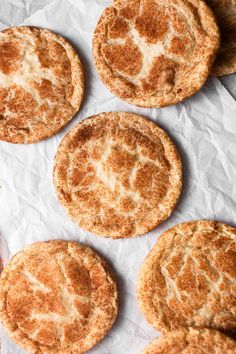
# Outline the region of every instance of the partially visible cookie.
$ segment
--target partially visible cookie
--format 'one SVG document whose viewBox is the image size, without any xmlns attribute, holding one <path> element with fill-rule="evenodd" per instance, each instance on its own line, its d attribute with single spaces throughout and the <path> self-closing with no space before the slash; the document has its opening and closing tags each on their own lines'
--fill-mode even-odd
<svg viewBox="0 0 236 354">
<path fill-rule="evenodd" d="M 0 255 L 0 274 L 2 272 L 3 268 L 3 261 Z M 0 351 L 1 349 L 1 341 L 0 343 Z"/>
<path fill-rule="evenodd" d="M 85 229 L 101 236 L 117 238 L 132 237 L 148 232 L 169 217 L 179 198 L 182 186 L 182 168 L 180 159 L 176 148 L 167 134 L 154 123 L 138 115 L 124 112 L 111 112 L 100 114 L 84 120 L 77 124 L 63 139 L 55 156 L 54 183 L 59 201 L 66 209 L 71 219 Z"/>
<path fill-rule="evenodd" d="M 236 354 L 236 342 L 232 339 L 217 331 L 211 329 L 207 329 L 181 328 L 181 329 L 169 332 L 155 340 L 146 347 L 142 353 L 143 354 L 209 354 Z"/>
<path fill-rule="evenodd" d="M 118 306 L 118 294 L 115 280 L 104 260 L 88 247 L 73 242 L 59 241 L 39 242 L 27 247 L 13 257 L 5 267 L 1 275 L 0 284 L 0 320 L 10 336 L 15 342 L 30 353 L 39 354 L 69 354 L 73 353 L 80 354 L 85 352 L 91 348 L 105 336 L 116 319 Z"/>
<path fill-rule="evenodd" d="M 116 0 L 103 13 L 96 27 L 93 40 L 93 57 L 98 72 L 105 85 L 117 96 L 129 103 L 144 107 L 161 107 L 177 103 L 192 95 L 202 87 L 207 78 L 219 46 L 220 35 L 214 16 L 206 4 L 200 0 Z"/>
<path fill-rule="evenodd" d="M 221 32 L 221 45 L 212 69 L 212 73 L 218 76 L 234 73 L 236 72 L 236 0 L 206 0 L 206 1 L 213 11 L 219 23 L 220 28 Z"/>
<path fill-rule="evenodd" d="M 161 331 L 167 331 L 187 326 L 198 327 L 207 327 L 227 332 L 236 332 L 236 229 L 225 224 L 214 221 L 206 221 L 202 220 L 180 224 L 165 232 L 158 240 L 141 267 L 138 282 L 138 300 L 140 308 L 148 322 Z"/>
<path fill-rule="evenodd" d="M 13 27 L 0 32 L 0 139 L 12 143 L 34 143 L 51 136 L 59 131 L 74 115 L 79 110 L 84 94 L 84 76 L 82 66 L 78 55 L 69 42 L 62 37 L 52 32 L 45 29 L 30 27 Z"/>
</svg>

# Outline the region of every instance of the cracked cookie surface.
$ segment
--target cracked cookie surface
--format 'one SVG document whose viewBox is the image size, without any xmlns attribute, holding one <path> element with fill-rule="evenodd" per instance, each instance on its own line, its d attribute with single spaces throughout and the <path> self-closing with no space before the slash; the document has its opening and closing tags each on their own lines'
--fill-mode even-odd
<svg viewBox="0 0 236 354">
<path fill-rule="evenodd" d="M 221 33 L 221 45 L 212 69 L 212 73 L 218 76 L 234 73 L 236 72 L 236 0 L 206 0 L 207 4 L 211 7 L 218 21 L 220 27 Z"/>
<path fill-rule="evenodd" d="M 103 82 L 114 94 L 132 104 L 145 107 L 161 107 L 179 102 L 193 94 L 202 87 L 211 69 L 212 64 L 219 46 L 219 30 L 212 12 L 202 0 L 127 0 L 115 0 L 112 5 L 105 10 L 98 23 L 94 34 L 93 45 L 93 55 L 97 70 Z"/>
<path fill-rule="evenodd" d="M 217 331 L 211 329 L 181 328 L 181 329 L 170 332 L 162 336 L 155 340 L 146 347 L 142 353 L 143 354 L 221 354 L 225 353 L 230 354 L 236 354 L 236 342 L 232 339 Z"/>
<path fill-rule="evenodd" d="M 202 220 L 180 224 L 165 232 L 158 240 L 141 267 L 138 280 L 138 300 L 140 308 L 148 322 L 159 330 L 164 331 L 176 329 L 182 326 L 207 327 L 227 332 L 235 332 L 236 328 L 236 229 L 228 225 L 213 221 L 206 221 Z"/>
<path fill-rule="evenodd" d="M 111 327 L 117 315 L 118 303 L 117 287 L 114 278 L 104 260 L 100 257 L 90 248 L 77 243 L 58 240 L 59 241 L 40 242 L 29 246 L 14 256 L 6 266 L 1 274 L 0 287 L 0 318 L 3 325 L 12 339 L 19 345 L 31 353 L 69 354 L 73 352 L 79 354 L 86 352 L 105 336 Z"/>
<path fill-rule="evenodd" d="M 100 114 L 84 120 L 75 126 L 65 137 L 62 141 L 55 156 L 54 183 L 59 200 L 66 209 L 70 217 L 83 228 L 101 236 L 117 238 L 124 237 L 131 237 L 143 234 L 151 230 L 167 218 L 173 210 L 179 198 L 182 186 L 182 166 L 177 150 L 168 135 L 154 123 L 138 115 L 124 112 L 111 112 Z"/>
<path fill-rule="evenodd" d="M 79 110 L 82 100 L 84 92 L 84 78 L 82 66 L 79 57 L 69 42 L 62 37 L 48 30 L 32 27 L 13 27 L 0 32 L 0 140 L 15 143 L 34 143 L 49 137 L 59 131 L 74 115 Z"/>
</svg>

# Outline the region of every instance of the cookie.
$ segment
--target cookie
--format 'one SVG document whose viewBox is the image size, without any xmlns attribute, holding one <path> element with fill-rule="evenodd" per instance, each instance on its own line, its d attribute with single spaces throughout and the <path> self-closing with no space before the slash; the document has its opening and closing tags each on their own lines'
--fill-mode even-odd
<svg viewBox="0 0 236 354">
<path fill-rule="evenodd" d="M 118 306 L 118 299 L 116 283 L 104 260 L 91 249 L 75 242 L 56 240 L 58 241 L 39 242 L 27 247 L 13 257 L 5 267 L 1 275 L 0 286 L 0 320 L 10 336 L 16 343 L 30 353 L 65 354 L 75 353 L 80 354 L 85 352 L 91 348 L 105 336 L 116 319 Z"/>
<path fill-rule="evenodd" d="M 166 0 L 116 0 L 103 13 L 98 23 L 94 34 L 93 45 L 93 57 L 98 72 L 103 82 L 112 93 L 131 104 L 144 107 L 161 107 L 177 103 L 192 95 L 202 87 L 207 78 L 219 46 L 219 31 L 215 18 L 205 2 L 198 0 Z"/>
<path fill-rule="evenodd" d="M 69 42 L 62 37 L 48 30 L 31 27 L 13 27 L 0 32 L 0 140 L 15 143 L 35 143 L 41 140 L 49 137 L 58 132 L 74 115 L 79 110 L 82 100 L 84 92 L 84 76 L 82 66 L 79 57 Z"/>
<path fill-rule="evenodd" d="M 214 13 L 218 21 L 221 32 L 221 45 L 212 69 L 212 74 L 219 76 L 236 72 L 236 0 L 207 0 L 208 5 L 210 6 Z"/>
<path fill-rule="evenodd" d="M 236 328 L 236 229 L 228 225 L 213 221 L 194 221 L 177 225 L 163 234 L 158 240 L 141 267 L 138 280 L 138 300 L 140 308 L 149 323 L 162 332 L 179 328 L 182 326 L 203 328 L 207 327 L 227 332 L 235 332 Z"/>
<path fill-rule="evenodd" d="M 75 126 L 65 137 L 62 141 L 55 156 L 54 183 L 59 201 L 64 206 L 72 220 L 83 228 L 100 236 L 118 238 L 133 237 L 148 232 L 169 217 L 179 198 L 182 185 L 182 171 L 181 162 L 177 150 L 168 135 L 154 123 L 138 115 L 124 112 L 111 112 L 100 114 L 84 120 Z"/>
<path fill-rule="evenodd" d="M 183 354 L 181 353 L 192 354 L 235 354 L 236 352 L 236 342 L 232 339 L 217 331 L 210 329 L 202 328 L 204 329 L 185 328 L 181 328 L 181 329 L 170 332 L 162 336 L 155 340 L 146 347 L 142 353 L 143 354 Z"/>
</svg>

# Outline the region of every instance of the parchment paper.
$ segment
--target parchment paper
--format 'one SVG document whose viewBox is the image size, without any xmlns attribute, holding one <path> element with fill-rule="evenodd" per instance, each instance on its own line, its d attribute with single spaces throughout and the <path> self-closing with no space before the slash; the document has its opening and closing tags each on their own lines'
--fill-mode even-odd
<svg viewBox="0 0 236 354">
<path fill-rule="evenodd" d="M 42 1 L 4 0 L 10 7 L 18 5 L 15 19 L 14 12 L 1 14 L 1 28 L 18 24 L 19 12 L 24 17 L 32 7 L 48 4 L 43 9 L 39 10 L 25 20 L 23 25 L 33 25 L 48 28 L 64 36 L 72 42 L 78 51 L 86 71 L 86 98 L 80 112 L 62 132 L 47 140 L 33 145 L 15 145 L 0 142 L 0 250 L 5 260 L 26 245 L 39 241 L 60 238 L 70 240 L 76 240 L 91 246 L 105 257 L 113 267 L 119 283 L 120 301 L 120 308 L 118 320 L 112 330 L 104 340 L 89 353 L 94 354 L 139 354 L 146 344 L 160 334 L 148 324 L 139 311 L 136 300 L 136 280 L 139 267 L 160 234 L 168 228 L 178 223 L 199 218 L 208 218 L 217 219 L 236 226 L 236 104 L 234 97 L 236 78 L 234 74 L 221 80 L 209 78 L 204 88 L 193 97 L 178 105 L 160 109 L 142 109 L 125 103 L 112 95 L 98 78 L 91 57 L 91 47 L 92 35 L 97 21 L 103 10 L 111 1 L 99 0 L 66 0 Z M 70 221 L 65 212 L 56 199 L 52 183 L 53 160 L 58 144 L 67 131 L 81 119 L 105 111 L 115 111 L 117 110 L 135 112 L 155 121 L 171 135 L 179 150 L 182 158 L 184 171 L 184 188 L 180 202 L 170 218 L 153 232 L 139 238 L 120 240 L 103 239 L 84 231 Z M 21 354 L 25 353 L 9 340 L 2 328 L 1 332 L 2 354 Z"/>
</svg>

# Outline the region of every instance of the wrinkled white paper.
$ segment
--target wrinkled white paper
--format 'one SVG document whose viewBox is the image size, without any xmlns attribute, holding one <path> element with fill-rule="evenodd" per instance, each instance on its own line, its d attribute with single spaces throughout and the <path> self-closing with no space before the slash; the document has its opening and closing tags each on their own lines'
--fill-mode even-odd
<svg viewBox="0 0 236 354">
<path fill-rule="evenodd" d="M 39 8 L 47 4 L 43 9 L 37 11 L 23 22 L 24 25 L 33 25 L 48 28 L 64 36 L 73 43 L 81 58 L 86 72 L 86 97 L 81 110 L 62 132 L 47 140 L 33 145 L 16 145 L 0 142 L 0 250 L 5 260 L 23 247 L 36 241 L 62 238 L 68 240 L 76 240 L 91 246 L 105 257 L 112 265 L 118 279 L 120 296 L 120 308 L 118 320 L 108 336 L 89 353 L 94 354 L 139 354 L 144 347 L 160 334 L 148 324 L 139 311 L 136 299 L 136 283 L 138 269 L 159 235 L 168 228 L 178 223 L 190 220 L 204 218 L 216 219 L 236 226 L 235 214 L 236 210 L 236 114 L 235 90 L 236 74 L 220 80 L 214 78 L 209 78 L 204 88 L 193 97 L 178 105 L 160 109 L 142 109 L 125 103 L 111 94 L 99 79 L 94 67 L 91 55 L 92 35 L 98 19 L 104 8 L 112 1 L 104 0 L 45 0 L 41 1 L 19 0 L 4 0 L 9 6 L 18 5 L 18 11 L 24 17 L 37 2 Z M 52 178 L 53 160 L 58 145 L 65 133 L 81 119 L 101 112 L 110 110 L 136 112 L 156 122 L 170 134 L 177 146 L 181 155 L 184 169 L 184 186 L 181 199 L 171 217 L 161 226 L 147 235 L 133 239 L 117 240 L 103 239 L 86 232 L 71 222 L 57 200 L 53 189 Z M 1 329 L 2 354 L 24 354 L 23 350 L 19 349 L 8 337 Z M 12 11 L 6 19 L 7 12 L 1 20 L 1 28 L 16 24 Z"/>
</svg>

